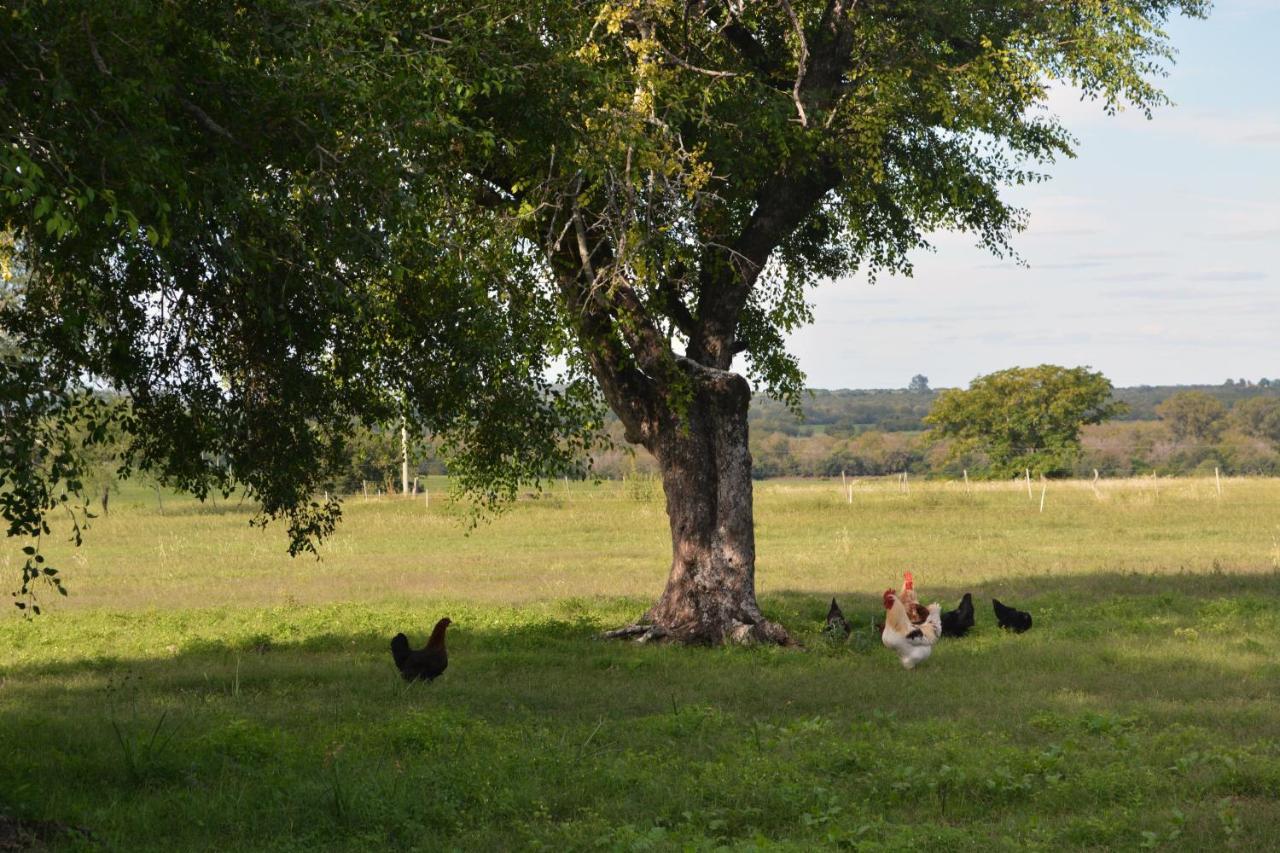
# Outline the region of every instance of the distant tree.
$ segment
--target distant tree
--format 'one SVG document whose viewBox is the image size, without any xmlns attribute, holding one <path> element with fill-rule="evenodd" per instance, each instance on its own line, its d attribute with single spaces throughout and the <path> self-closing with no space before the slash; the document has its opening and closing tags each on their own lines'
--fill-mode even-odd
<svg viewBox="0 0 1280 853">
<path fill-rule="evenodd" d="M 1231 419 L 1240 430 L 1248 435 L 1266 440 L 1280 447 L 1280 398 L 1259 396 L 1243 400 L 1235 404 L 1231 411 Z"/>
<path fill-rule="evenodd" d="M 1257 386 L 1263 388 L 1267 388 L 1271 387 L 1272 383 L 1270 379 L 1264 377 L 1259 379 Z"/>
<path fill-rule="evenodd" d="M 1026 469 L 1047 475 L 1068 473 L 1080 452 L 1080 431 L 1083 425 L 1100 423 L 1124 411 L 1124 405 L 1112 400 L 1112 384 L 1099 372 L 1091 372 L 1086 367 L 1067 368 L 1048 364 L 1032 368 L 1012 368 L 974 379 L 968 390 L 943 390 L 925 420 L 935 428 L 935 438 L 952 439 L 951 456 L 978 450 L 990 458 L 989 474 L 999 477 L 1014 476 Z"/>
<path fill-rule="evenodd" d="M 1220 435 L 1225 424 L 1226 408 L 1223 403 L 1204 391 L 1190 390 L 1176 393 L 1156 407 L 1156 413 L 1166 424 L 1172 436 L 1177 440 L 1203 442 L 1216 440 Z"/>
<path fill-rule="evenodd" d="M 919 374 L 913 376 L 907 389 L 912 392 L 926 392 L 930 391 L 928 379 L 925 375 Z"/>
</svg>

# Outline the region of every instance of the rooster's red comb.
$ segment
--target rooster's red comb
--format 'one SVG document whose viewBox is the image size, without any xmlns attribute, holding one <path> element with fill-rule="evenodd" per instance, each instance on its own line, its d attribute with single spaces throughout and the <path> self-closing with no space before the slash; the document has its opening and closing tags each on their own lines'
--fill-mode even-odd
<svg viewBox="0 0 1280 853">
<path fill-rule="evenodd" d="M 908 571 L 904 573 L 904 587 L 907 589 L 914 589 L 914 581 L 912 573 Z"/>
</svg>

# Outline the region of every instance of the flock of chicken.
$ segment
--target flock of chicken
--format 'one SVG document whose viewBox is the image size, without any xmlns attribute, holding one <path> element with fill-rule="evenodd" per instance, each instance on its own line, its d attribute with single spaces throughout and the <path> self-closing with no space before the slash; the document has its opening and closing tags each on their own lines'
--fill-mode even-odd
<svg viewBox="0 0 1280 853">
<path fill-rule="evenodd" d="M 971 594 L 966 592 L 956 609 L 944 613 L 936 602 L 925 607 L 919 604 L 911 572 L 906 572 L 901 590 L 887 589 L 883 595 L 885 618 L 883 625 L 877 624 L 884 645 L 896 654 L 904 667 L 910 669 L 928 658 L 937 640 L 942 636 L 961 637 L 974 625 L 974 608 Z M 993 609 L 999 626 L 1021 634 L 1032 626 L 1032 616 L 1027 612 L 1005 605 L 993 598 Z M 823 632 L 842 638 L 850 633 L 850 626 L 833 597 Z"/>
<path fill-rule="evenodd" d="M 928 658 L 939 637 L 962 637 L 975 623 L 972 595 L 966 592 L 956 609 L 944 612 L 936 602 L 925 607 L 919 604 L 912 573 L 906 571 L 901 591 L 887 589 L 883 595 L 885 618 L 883 625 L 877 625 L 884 645 L 897 654 L 903 666 L 909 670 Z M 437 622 L 425 647 L 414 650 L 403 633 L 395 635 L 390 644 L 394 664 L 406 681 L 424 680 L 430 682 L 443 673 L 448 665 L 446 632 L 452 621 L 446 617 Z M 1027 612 L 1007 606 L 993 598 L 993 607 L 999 626 L 1021 634 L 1032 626 L 1032 616 Z M 842 638 L 849 636 L 851 628 L 833 597 L 823 632 Z"/>
</svg>

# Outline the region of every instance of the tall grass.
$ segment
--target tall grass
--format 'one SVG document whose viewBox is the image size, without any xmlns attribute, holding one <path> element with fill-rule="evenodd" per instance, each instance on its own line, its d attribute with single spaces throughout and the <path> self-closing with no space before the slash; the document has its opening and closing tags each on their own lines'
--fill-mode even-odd
<svg viewBox="0 0 1280 853">
<path fill-rule="evenodd" d="M 1279 481 L 1224 480 L 1221 498 L 1212 479 L 1186 480 L 1048 484 L 1043 513 L 1022 484 L 855 482 L 852 503 L 838 481 L 757 483 L 758 584 L 764 609 L 799 635 L 807 650 L 651 648 L 596 640 L 599 630 L 633 619 L 660 591 L 670 547 L 660 491 L 624 484 L 558 484 L 470 533 L 436 481 L 429 510 L 419 498 L 348 499 L 345 521 L 318 561 L 285 557 L 283 532 L 248 527 L 248 506 L 200 504 L 137 490 L 116 497 L 81 549 L 57 552 L 73 594 L 35 621 L 0 615 L 0 813 L 88 827 L 94 841 L 66 838 L 53 845 L 123 849 L 818 849 L 1274 849 L 1280 846 L 1280 630 Z M 979 623 L 972 637 L 942 643 L 924 666 L 907 673 L 870 632 L 879 593 L 907 568 L 930 599 L 976 593 Z M 433 685 L 403 685 L 392 668 L 386 642 L 399 629 L 421 644 L 432 621 L 452 616 L 450 670 Z M 1008 637 L 993 627 L 990 595 L 1032 610 L 1032 632 Z M 837 595 L 856 628 L 848 643 L 831 645 L 819 633 L 830 595 Z"/>
</svg>

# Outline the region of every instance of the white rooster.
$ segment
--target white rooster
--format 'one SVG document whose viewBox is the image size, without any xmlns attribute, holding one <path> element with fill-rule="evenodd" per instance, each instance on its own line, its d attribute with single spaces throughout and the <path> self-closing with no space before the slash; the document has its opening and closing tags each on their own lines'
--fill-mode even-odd
<svg viewBox="0 0 1280 853">
<path fill-rule="evenodd" d="M 929 657 L 935 642 L 941 634 L 941 606 L 936 602 L 928 606 L 928 617 L 921 625 L 912 625 L 904 606 L 893 589 L 885 590 L 883 599 L 886 612 L 885 624 L 882 633 L 882 643 L 897 654 L 903 666 L 909 670 Z"/>
</svg>

